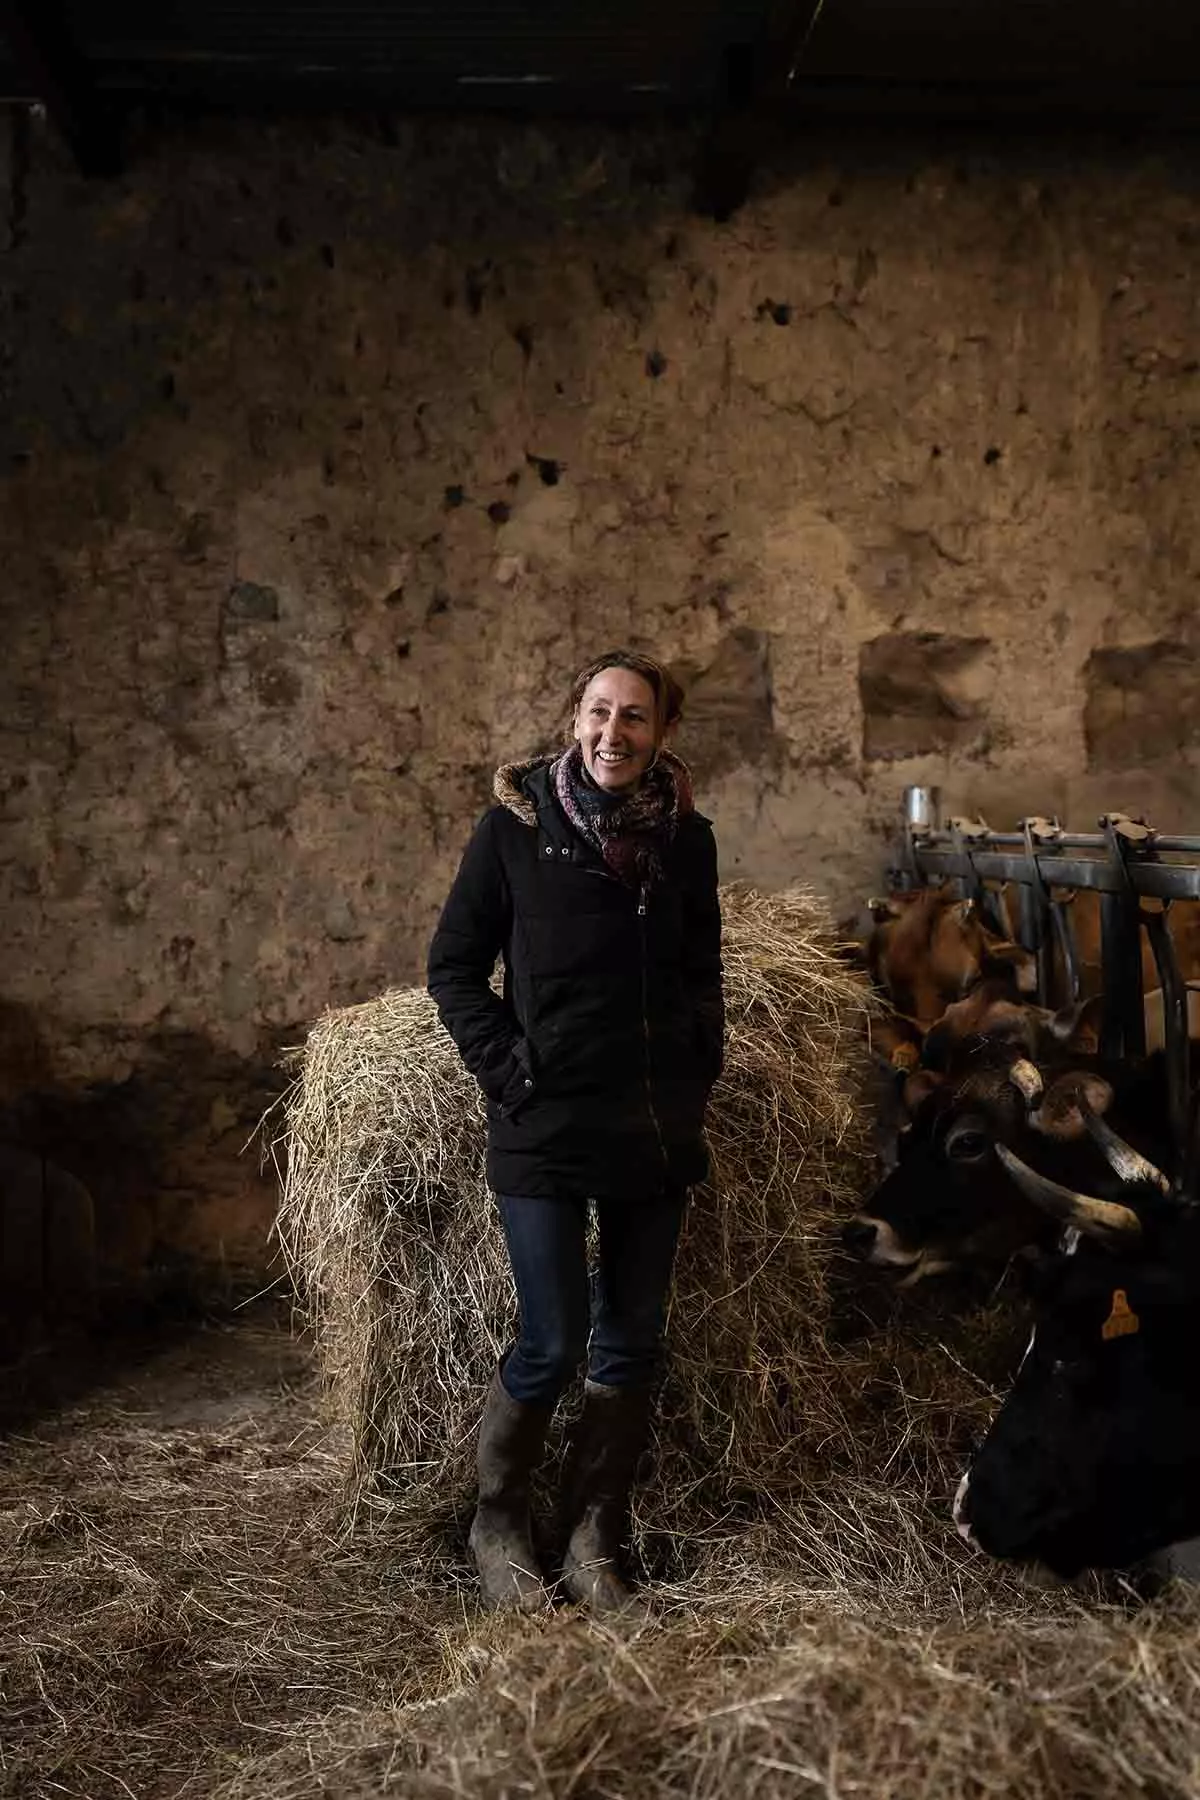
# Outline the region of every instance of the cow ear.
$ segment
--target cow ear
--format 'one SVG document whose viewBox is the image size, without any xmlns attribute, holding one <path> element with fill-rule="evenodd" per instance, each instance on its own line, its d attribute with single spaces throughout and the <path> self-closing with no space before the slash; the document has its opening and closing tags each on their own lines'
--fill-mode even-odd
<svg viewBox="0 0 1200 1800">
<path fill-rule="evenodd" d="M 967 927 L 975 918 L 975 901 L 968 897 L 954 902 L 948 909 L 949 916 L 959 927 Z"/>
<path fill-rule="evenodd" d="M 1036 1113 L 1031 1116 L 1031 1122 L 1043 1135 L 1069 1141 L 1081 1137 L 1086 1131 L 1081 1100 L 1088 1111 L 1102 1117 L 1113 1102 L 1113 1089 L 1107 1081 L 1095 1074 L 1084 1071 L 1072 1071 L 1057 1078 L 1046 1090 Z"/>
<path fill-rule="evenodd" d="M 1002 965 L 1013 975 L 1019 993 L 1029 995 L 1037 992 L 1037 960 L 1035 955 L 1017 943 L 990 935 L 985 938 L 985 958 L 987 962 Z"/>
<path fill-rule="evenodd" d="M 867 909 L 875 923 L 882 923 L 900 917 L 905 908 L 898 896 L 888 895 L 868 898 Z"/>
<path fill-rule="evenodd" d="M 1090 1055 L 1098 1052 L 1100 1028 L 1103 1010 L 1103 997 L 1098 995 L 1072 1004 L 1047 1017 L 1047 1029 L 1058 1044 L 1077 1053 Z"/>
<path fill-rule="evenodd" d="M 918 1028 L 907 1020 L 885 1015 L 873 1020 L 869 1026 L 871 1050 L 876 1062 L 893 1074 L 907 1073 L 917 1067 L 920 1061 L 923 1036 Z"/>
<path fill-rule="evenodd" d="M 925 1068 L 918 1068 L 904 1082 L 901 1092 L 902 1103 L 907 1113 L 912 1116 L 927 1097 L 943 1084 L 945 1077 L 937 1071 Z"/>
</svg>

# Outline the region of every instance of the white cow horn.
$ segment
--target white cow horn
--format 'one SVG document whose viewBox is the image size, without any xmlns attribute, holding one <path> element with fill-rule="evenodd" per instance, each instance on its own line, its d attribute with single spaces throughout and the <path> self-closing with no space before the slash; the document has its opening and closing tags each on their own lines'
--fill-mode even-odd
<svg viewBox="0 0 1200 1800">
<path fill-rule="evenodd" d="M 1165 1194 L 1170 1191 L 1170 1183 L 1161 1170 L 1129 1145 L 1109 1126 L 1104 1118 L 1084 1105 L 1082 1112 L 1085 1127 L 1117 1174 L 1126 1182 L 1151 1182 Z"/>
<path fill-rule="evenodd" d="M 1141 1224 L 1136 1214 L 1129 1208 L 1085 1195 L 1065 1187 L 1033 1170 L 1003 1144 L 996 1144 L 997 1155 L 1018 1186 L 1034 1204 L 1054 1219 L 1111 1246 L 1141 1233 Z"/>
<path fill-rule="evenodd" d="M 1034 1064 L 1025 1058 L 1016 1061 L 1009 1070 L 1008 1079 L 1017 1089 L 1025 1100 L 1027 1105 L 1031 1107 L 1039 1100 L 1043 1092 L 1043 1082 L 1040 1072 Z"/>
</svg>

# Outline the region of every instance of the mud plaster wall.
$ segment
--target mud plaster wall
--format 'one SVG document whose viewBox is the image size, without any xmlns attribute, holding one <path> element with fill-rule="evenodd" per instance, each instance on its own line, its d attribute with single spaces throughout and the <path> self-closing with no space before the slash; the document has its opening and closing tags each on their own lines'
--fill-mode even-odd
<svg viewBox="0 0 1200 1800">
<path fill-rule="evenodd" d="M 239 1151 L 277 1081 L 272 1058 L 321 1011 L 419 978 L 434 916 L 498 760 L 557 742 L 565 683 L 579 661 L 615 639 L 651 646 L 693 679 L 685 740 L 728 877 L 816 883 L 848 920 L 880 880 L 905 782 L 938 782 L 950 807 L 1003 823 L 1042 810 L 1087 827 L 1102 808 L 1147 809 L 1158 824 L 1196 828 L 1200 672 L 1195 614 L 1200 200 L 1195 163 L 1075 148 L 804 141 L 724 226 L 689 212 L 687 137 L 445 124 L 383 131 L 314 125 L 206 126 L 144 146 L 124 181 L 83 184 L 39 137 L 5 171 L 9 244 L 0 261 L 4 1016 L 4 1080 L 12 1130 L 39 1137 L 97 1190 L 106 1254 L 129 1266 L 177 1253 L 260 1260 L 273 1187 Z"/>
</svg>

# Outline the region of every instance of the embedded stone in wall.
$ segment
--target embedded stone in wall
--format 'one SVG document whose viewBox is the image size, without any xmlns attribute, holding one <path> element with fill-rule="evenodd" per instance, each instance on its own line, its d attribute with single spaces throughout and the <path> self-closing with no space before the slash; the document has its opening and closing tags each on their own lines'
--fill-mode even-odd
<svg viewBox="0 0 1200 1800">
<path fill-rule="evenodd" d="M 863 715 L 863 754 L 867 760 L 889 760 L 970 747 L 983 737 L 986 723 L 984 705 L 989 679 L 990 640 L 916 632 L 886 634 L 864 643 L 860 651 L 859 684 Z"/>
<path fill-rule="evenodd" d="M 772 761 L 781 744 L 774 722 L 769 634 L 747 627 L 737 627 L 723 637 L 709 663 L 693 672 L 686 667 L 678 670 L 686 688 L 685 717 L 677 746 L 700 780 L 707 781 L 747 764 L 760 765 Z"/>
<path fill-rule="evenodd" d="M 1090 768 L 1097 770 L 1116 770 L 1178 757 L 1184 750 L 1200 747 L 1200 663 L 1181 643 L 1161 641 L 1131 648 L 1106 648 L 1093 651 L 1085 667 L 1084 729 Z"/>
</svg>

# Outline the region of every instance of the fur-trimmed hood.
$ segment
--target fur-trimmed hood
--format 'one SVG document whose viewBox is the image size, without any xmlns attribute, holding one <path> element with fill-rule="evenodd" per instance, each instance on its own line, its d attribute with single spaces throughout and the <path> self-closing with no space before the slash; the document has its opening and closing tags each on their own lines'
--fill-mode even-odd
<svg viewBox="0 0 1200 1800">
<path fill-rule="evenodd" d="M 536 769 L 548 770 L 556 758 L 557 753 L 542 755 L 531 759 L 503 764 L 495 772 L 493 783 L 494 798 L 525 824 L 531 827 L 537 826 L 537 802 L 525 791 L 525 781 Z"/>
</svg>

